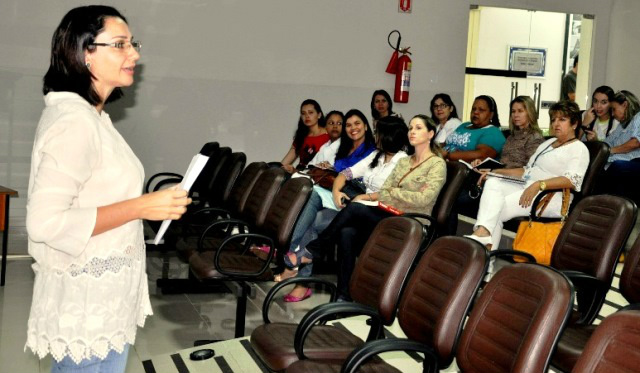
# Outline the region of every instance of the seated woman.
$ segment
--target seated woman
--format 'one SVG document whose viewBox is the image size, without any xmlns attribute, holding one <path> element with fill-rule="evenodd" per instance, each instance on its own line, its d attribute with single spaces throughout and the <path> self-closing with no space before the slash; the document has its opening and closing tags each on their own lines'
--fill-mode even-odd
<svg viewBox="0 0 640 373">
<path fill-rule="evenodd" d="M 621 124 L 604 140 L 611 148 L 611 152 L 606 169 L 603 188 L 604 192 L 628 197 L 638 204 L 640 203 L 640 196 L 638 190 L 638 182 L 640 178 L 640 104 L 637 97 L 631 92 L 623 90 L 617 93 L 611 103 L 613 115 Z"/>
<path fill-rule="evenodd" d="M 341 135 L 340 142 L 332 169 L 338 172 L 354 165 L 366 157 L 376 149 L 374 138 L 367 119 L 363 113 L 355 108 L 346 113 L 344 129 Z M 315 184 L 315 186 L 305 207 L 298 218 L 292 235 L 291 246 L 292 251 L 298 246 L 301 239 L 308 228 L 313 222 L 318 211 L 324 208 L 333 206 L 332 192 Z M 267 257 L 262 253 L 270 251 L 270 247 L 260 246 L 256 246 L 250 250 L 259 257 Z M 275 281 L 280 281 L 282 277 L 277 275 Z"/>
<path fill-rule="evenodd" d="M 325 129 L 329 136 L 329 141 L 322 145 L 311 161 L 309 161 L 308 166 L 320 167 L 321 168 L 328 168 L 333 167 L 333 162 L 334 164 L 336 154 L 340 145 L 340 138 L 343 131 L 344 114 L 339 111 L 332 111 L 327 114 Z"/>
<path fill-rule="evenodd" d="M 325 129 L 325 122 L 322 110 L 318 102 L 312 99 L 308 99 L 302 102 L 300 110 L 300 116 L 292 145 L 290 149 L 282 160 L 282 166 L 288 173 L 293 173 L 297 169 L 293 165 L 296 159 L 299 159 L 297 168 L 304 168 L 317 152 L 323 144 L 325 144 L 330 138 Z"/>
<path fill-rule="evenodd" d="M 409 145 L 407 134 L 408 130 L 403 118 L 389 117 L 379 119 L 377 130 L 377 150 L 373 152 L 356 164 L 341 171 L 334 181 L 332 190 L 333 204 L 323 204 L 322 208 L 317 211 L 315 218 L 307 228 L 301 239 L 293 238 L 290 252 L 294 252 L 300 247 L 304 247 L 329 225 L 334 218 L 350 199 L 348 195 L 344 193 L 344 187 L 350 181 L 361 179 L 366 189 L 365 193 L 355 196 L 355 200 L 368 198 L 374 193 L 378 192 L 387 178 L 395 167 L 399 160 L 407 156 L 406 150 Z M 303 285 L 297 285 L 285 298 L 285 302 L 294 302 L 308 298 L 311 294 L 311 290 Z M 298 275 L 304 277 L 311 277 L 312 265 L 303 266 Z M 279 276 L 277 280 L 282 280 L 285 276 L 292 276 L 296 274 L 295 269 Z M 317 210 L 310 203 L 303 214 L 310 214 Z M 296 231 L 302 230 L 305 219 L 296 225 Z"/>
<path fill-rule="evenodd" d="M 552 132 L 555 136 L 540 145 L 524 167 L 499 169 L 492 172 L 508 176 L 523 178 L 526 183 L 520 184 L 494 177 L 488 177 L 481 197 L 477 220 L 472 235 L 466 236 L 478 241 L 492 250 L 498 249 L 504 222 L 518 216 L 527 216 L 530 212 L 530 207 L 537 194 L 546 189 L 556 189 L 569 188 L 579 192 L 589 161 L 589 152 L 583 142 L 577 140 L 577 131 L 580 121 L 580 109 L 574 102 L 562 101 L 553 105 L 549 111 Z M 544 217 L 559 217 L 562 201 L 561 193 L 556 193 L 543 213 Z"/>
<path fill-rule="evenodd" d="M 360 200 L 367 201 L 378 201 L 405 212 L 431 213 L 446 178 L 446 164 L 440 155 L 439 145 L 434 141 L 436 126 L 433 120 L 424 115 L 417 115 L 410 121 L 408 134 L 409 142 L 415 149 L 415 153 L 410 157 L 402 158 L 387 179 L 378 193 L 372 193 L 358 196 L 338 214 L 327 228 L 313 241 L 295 253 L 290 253 L 284 258 L 289 272 L 299 265 L 307 265 L 312 262 L 314 256 L 321 256 L 322 252 L 337 243 L 339 256 L 338 287 L 339 294 L 342 299 L 349 299 L 348 284 L 355 265 L 356 258 L 366 242 L 368 235 L 380 220 L 393 215 L 392 213 L 374 206 L 369 206 L 356 202 Z"/>
<path fill-rule="evenodd" d="M 585 112 L 581 128 L 584 133 L 581 139 L 591 141 L 604 141 L 606 137 L 616 129 L 619 123 L 612 114 L 611 102 L 614 102 L 615 94 L 612 88 L 608 86 L 600 86 L 593 91 L 591 107 Z"/>
<path fill-rule="evenodd" d="M 448 136 L 454 132 L 458 127 L 462 123 L 458 116 L 456 107 L 449 95 L 444 93 L 437 93 L 432 99 L 430 105 L 431 117 L 437 125 L 437 128 L 435 141 L 440 145 L 444 145 Z"/>
<path fill-rule="evenodd" d="M 467 122 L 460 125 L 452 134 L 447 137 L 444 149 L 443 155 L 445 159 L 454 160 L 462 160 L 470 162 L 476 159 L 484 159 L 488 157 L 495 158 L 499 156 L 502 150 L 505 140 L 500 130 L 500 123 L 495 101 L 491 96 L 482 95 L 477 97 L 474 101 L 471 112 L 471 122 Z"/>
<path fill-rule="evenodd" d="M 385 117 L 390 116 L 398 117 L 403 118 L 400 114 L 393 112 L 393 102 L 390 97 L 389 93 L 384 90 L 377 90 L 373 93 L 371 101 L 372 125 L 374 132 L 376 132 L 377 124 L 378 120 Z"/>
<path fill-rule="evenodd" d="M 544 138 L 538 125 L 535 104 L 529 96 L 517 96 L 510 104 L 509 128 L 511 133 L 505 141 L 499 161 L 505 165 L 504 168 L 519 168 L 524 167 L 539 145 L 544 142 Z M 457 201 L 457 209 L 464 215 L 474 217 L 477 215 L 480 192 L 481 194 L 481 189 L 475 184 L 464 187 Z M 478 166 L 484 159 L 479 158 L 470 163 L 474 167 Z"/>
</svg>

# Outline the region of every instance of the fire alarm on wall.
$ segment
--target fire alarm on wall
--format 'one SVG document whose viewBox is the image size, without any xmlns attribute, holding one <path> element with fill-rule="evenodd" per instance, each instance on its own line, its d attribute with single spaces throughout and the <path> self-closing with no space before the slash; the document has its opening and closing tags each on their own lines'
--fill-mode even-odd
<svg viewBox="0 0 640 373">
<path fill-rule="evenodd" d="M 399 2 L 399 4 L 398 9 L 399 13 L 411 13 L 412 7 L 412 0 L 398 0 Z"/>
</svg>

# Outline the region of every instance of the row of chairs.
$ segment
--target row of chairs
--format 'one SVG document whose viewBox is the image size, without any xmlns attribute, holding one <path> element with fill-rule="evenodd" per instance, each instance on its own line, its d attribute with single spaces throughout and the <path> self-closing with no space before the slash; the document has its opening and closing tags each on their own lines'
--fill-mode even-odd
<svg viewBox="0 0 640 373">
<path fill-rule="evenodd" d="M 616 258 L 615 252 L 619 253 L 628 235 L 625 223 L 620 223 L 621 219 L 635 221 L 635 208 L 633 204 L 621 207 L 619 202 L 624 200 L 608 196 L 597 196 L 606 200 L 596 199 L 599 203 L 594 203 L 594 200 L 587 200 L 585 204 L 580 204 L 588 207 L 574 211 L 566 225 L 570 226 L 583 227 L 574 232 L 568 233 L 563 237 L 561 233 L 557 246 L 567 246 L 572 253 L 568 255 L 558 255 L 555 266 L 561 269 L 576 268 L 598 279 L 598 286 L 590 286 L 595 282 L 587 283 L 586 289 L 596 289 L 595 293 L 603 293 L 602 301 L 611 281 L 613 268 L 615 268 Z M 431 229 L 423 230 L 423 241 L 430 242 L 435 237 L 444 235 L 448 233 L 444 228 L 453 202 L 466 175 L 466 169 L 455 163 L 447 163 L 448 177 L 442 193 L 434 210 L 434 215 L 431 219 Z M 198 256 L 189 255 L 189 261 L 192 265 L 192 271 L 201 274 L 195 276 L 201 279 L 216 278 L 236 278 L 255 281 L 259 275 L 255 272 L 248 276 L 246 271 L 228 271 L 219 269 L 224 268 L 222 250 L 210 251 L 203 244 L 208 241 L 204 239 L 206 233 L 197 239 L 199 248 L 195 251 Z M 583 311 L 578 325 L 590 324 L 602 305 L 601 301 L 580 301 L 580 299 L 591 299 L 578 294 L 579 304 L 590 304 L 587 308 L 592 316 L 586 316 Z M 242 225 L 237 221 L 225 221 L 218 218 L 214 225 L 221 227 L 223 232 L 230 232 L 230 224 L 235 224 L 236 228 Z M 233 255 L 229 256 L 234 258 L 236 264 L 240 263 L 238 253 L 246 252 L 246 240 L 242 246 L 237 244 Z M 271 240 L 272 247 L 278 247 L 286 252 L 288 236 L 280 240 L 280 246 Z M 602 240 L 597 237 L 604 232 L 613 232 L 613 236 L 617 238 L 612 241 Z M 237 181 L 238 185 L 242 185 L 241 181 L 248 171 L 257 167 L 252 163 L 240 176 Z M 229 196 L 239 194 L 237 186 L 231 186 Z M 294 225 L 297 213 L 291 214 L 290 227 Z M 236 329 L 236 336 L 244 335 L 244 326 L 240 329 Z M 258 236 L 239 236 L 236 241 L 250 238 L 254 239 Z M 245 190 L 247 201 L 254 193 Z M 368 291 L 352 291 L 352 294 L 360 293 L 368 295 Z M 277 169 L 270 169 L 269 172 L 277 173 L 282 171 Z M 265 189 L 264 187 L 258 187 L 255 193 Z M 225 265 L 230 265 L 233 261 L 227 260 Z M 246 223 L 244 227 L 248 227 L 255 224 Z M 268 198 L 261 198 L 261 201 L 272 200 Z M 302 281 L 307 279 L 296 279 L 293 281 Z M 228 211 L 227 219 L 232 214 Z M 613 251 L 613 256 L 606 254 Z M 613 259 L 597 260 L 612 257 Z M 267 169 L 265 164 L 261 169 Z M 224 237 L 223 242 L 230 237 Z M 267 316 L 267 310 L 262 312 Z M 206 267 L 205 271 L 198 270 Z M 554 252 L 561 252 L 561 250 L 554 250 Z M 573 216 L 575 221 L 571 223 Z M 592 227 L 598 227 L 595 231 Z M 230 246 L 229 241 L 225 245 Z M 244 314 L 241 318 L 244 322 Z M 238 251 L 239 246 L 243 249 Z M 202 263 L 207 263 L 203 267 Z M 282 284 L 279 288 L 287 284 Z M 268 320 L 268 316 L 264 317 Z"/>
<path fill-rule="evenodd" d="M 464 289 L 476 289 L 486 270 L 487 258 L 484 249 L 469 240 L 457 237 L 444 237 L 436 240 L 426 252 L 412 275 L 406 289 L 402 290 L 405 270 L 412 267 L 405 262 L 419 257 L 420 250 L 408 248 L 420 241 L 413 237 L 410 221 L 400 222 L 398 217 L 382 221 L 367 242 L 351 281 L 351 293 L 358 305 L 334 303 L 320 306 L 313 310 L 297 325 L 269 322 L 268 311 L 275 292 L 293 282 L 311 281 L 307 279 L 292 279 L 275 287 L 265 301 L 263 312 L 264 325 L 256 329 L 250 339 L 256 352 L 271 370 L 293 372 L 320 371 L 356 371 L 358 364 L 388 348 L 403 348 L 429 354 L 436 363 L 425 367 L 426 371 L 436 371 L 447 366 L 453 357 L 458 334 L 466 313 L 467 292 L 462 300 L 457 298 L 461 281 L 469 281 Z M 617 256 L 624 245 L 636 217 L 636 206 L 626 199 L 609 196 L 591 196 L 580 202 L 565 225 L 554 250 L 553 268 L 546 272 L 543 267 L 529 264 L 516 264 L 498 272 L 485 288 L 468 320 L 457 353 L 458 364 L 463 371 L 504 371 L 541 372 L 545 370 L 562 331 L 567 323 L 552 364 L 565 372 L 571 371 L 595 326 L 591 325 L 603 302 L 601 289 L 610 287 L 612 274 L 607 267 L 615 267 Z M 621 291 L 630 303 L 640 302 L 640 237 L 629 254 L 621 279 Z M 362 347 L 363 342 L 341 329 L 317 324 L 335 316 L 362 314 L 374 318 L 366 347 Z M 412 341 L 375 341 L 382 336 L 381 327 L 393 323 L 396 310 L 403 330 Z M 472 274 L 452 271 L 466 267 L 459 261 L 467 259 L 474 246 L 483 254 Z M 591 267 L 582 263 L 586 273 L 566 268 L 576 253 L 578 257 L 590 250 L 592 255 Z M 577 285 L 578 311 L 573 310 L 573 289 L 568 296 L 563 289 L 572 283 Z M 560 313 L 536 321 L 532 313 L 548 308 Z M 380 369 L 381 360 L 373 359 L 366 371 L 397 371 L 387 367 Z M 541 302 L 543 293 L 554 306 L 535 304 L 534 298 Z M 453 311 L 462 313 L 448 319 Z M 542 326 L 552 328 L 542 332 Z"/>
</svg>

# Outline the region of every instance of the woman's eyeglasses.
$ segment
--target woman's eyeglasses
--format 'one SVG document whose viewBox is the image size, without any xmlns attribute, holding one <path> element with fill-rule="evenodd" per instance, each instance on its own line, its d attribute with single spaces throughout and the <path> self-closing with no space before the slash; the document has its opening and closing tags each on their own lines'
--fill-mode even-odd
<svg viewBox="0 0 640 373">
<path fill-rule="evenodd" d="M 133 47 L 138 53 L 141 49 L 141 43 L 138 41 L 120 41 L 122 42 L 104 43 L 92 43 L 89 45 L 96 46 L 106 46 L 110 47 L 115 48 L 122 51 L 128 51 L 128 50 Z"/>
<path fill-rule="evenodd" d="M 444 104 L 437 105 L 433 105 L 432 108 L 435 110 L 441 109 L 445 109 L 449 107 L 449 106 L 450 105 L 442 103 Z"/>
</svg>

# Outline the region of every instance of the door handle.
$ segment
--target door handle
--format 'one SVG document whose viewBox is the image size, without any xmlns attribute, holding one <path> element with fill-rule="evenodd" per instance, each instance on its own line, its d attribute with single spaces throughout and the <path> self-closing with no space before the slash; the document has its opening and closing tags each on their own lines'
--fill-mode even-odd
<svg viewBox="0 0 640 373">
<path fill-rule="evenodd" d="M 513 82 L 512 80 L 511 85 L 511 101 L 516 97 L 518 96 L 518 82 Z"/>
<path fill-rule="evenodd" d="M 535 83 L 534 86 L 534 96 L 533 100 L 536 106 L 536 114 L 538 118 L 537 119 L 539 118 L 541 105 L 541 83 Z"/>
</svg>

